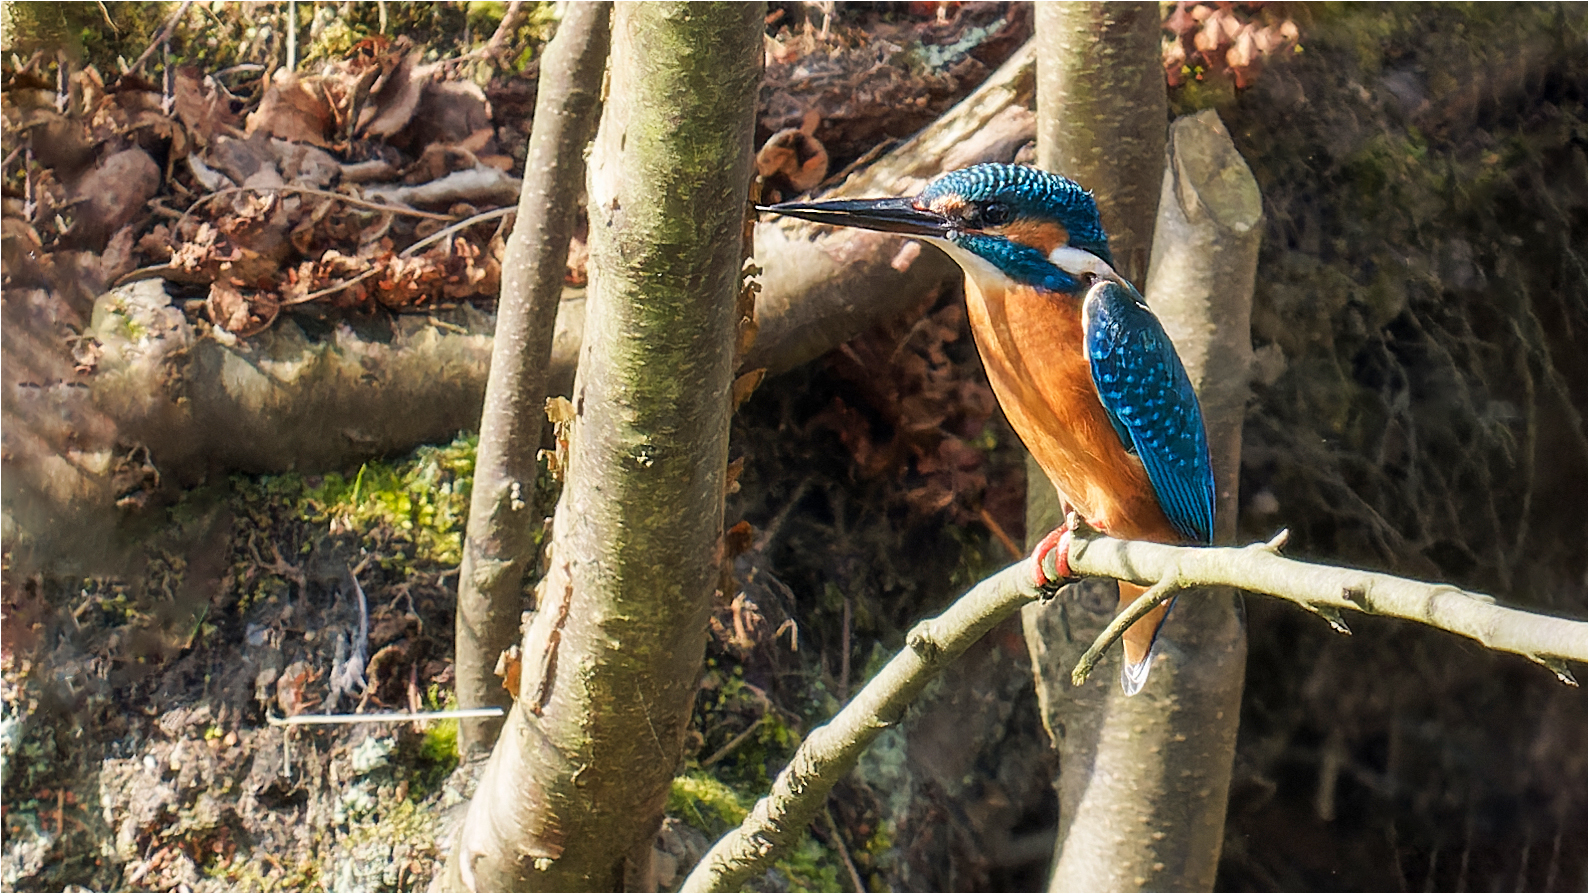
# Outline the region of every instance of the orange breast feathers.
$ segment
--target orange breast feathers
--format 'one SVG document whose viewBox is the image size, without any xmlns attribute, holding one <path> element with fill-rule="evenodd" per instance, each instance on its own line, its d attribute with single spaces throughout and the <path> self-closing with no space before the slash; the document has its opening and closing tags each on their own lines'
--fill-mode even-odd
<svg viewBox="0 0 1589 894">
<path fill-rule="evenodd" d="M 1097 395 L 1084 349 L 1079 297 L 1039 292 L 1013 284 L 978 282 L 979 277 L 966 276 L 968 316 L 991 385 L 1011 425 L 1067 503 L 1095 528 L 1117 538 L 1176 543 L 1181 539 L 1163 512 L 1141 461 L 1126 451 Z"/>
</svg>

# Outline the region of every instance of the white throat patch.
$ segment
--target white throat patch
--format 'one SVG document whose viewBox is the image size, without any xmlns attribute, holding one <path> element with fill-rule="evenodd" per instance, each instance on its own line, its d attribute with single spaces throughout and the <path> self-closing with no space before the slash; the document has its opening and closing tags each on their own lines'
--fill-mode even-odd
<svg viewBox="0 0 1589 894">
<path fill-rule="evenodd" d="M 1097 278 L 1117 281 L 1121 279 L 1111 266 L 1095 255 L 1084 250 L 1067 246 L 1061 246 L 1054 249 L 1049 255 L 1049 260 L 1053 265 L 1079 279 L 1083 279 L 1085 274 L 1091 274 Z"/>
<path fill-rule="evenodd" d="M 928 236 L 917 236 L 919 240 L 935 244 L 958 263 L 966 274 L 987 287 L 1008 289 L 1014 286 L 1014 280 L 994 263 L 948 239 Z M 1085 283 L 1089 273 L 1093 279 L 1125 282 L 1106 261 L 1082 249 L 1062 246 L 1053 250 L 1048 257 L 1049 262 Z"/>
</svg>

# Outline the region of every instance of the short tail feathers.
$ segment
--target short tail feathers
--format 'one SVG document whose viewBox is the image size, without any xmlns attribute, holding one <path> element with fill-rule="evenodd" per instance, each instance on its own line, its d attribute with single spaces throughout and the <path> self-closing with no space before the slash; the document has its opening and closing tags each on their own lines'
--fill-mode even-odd
<svg viewBox="0 0 1589 894">
<path fill-rule="evenodd" d="M 1120 674 L 1120 685 L 1125 696 L 1134 696 L 1144 687 L 1148 678 L 1154 656 L 1154 650 L 1150 648 L 1149 654 L 1138 662 L 1133 663 L 1128 660 L 1122 659 Z"/>
<path fill-rule="evenodd" d="M 1123 652 L 1120 679 L 1122 690 L 1126 696 L 1132 696 L 1141 691 L 1147 681 L 1155 654 L 1158 635 L 1175 600 L 1172 599 L 1144 617 L 1129 628 L 1122 637 Z M 1123 610 L 1139 597 L 1146 589 L 1129 583 L 1119 582 L 1119 610 Z"/>
</svg>

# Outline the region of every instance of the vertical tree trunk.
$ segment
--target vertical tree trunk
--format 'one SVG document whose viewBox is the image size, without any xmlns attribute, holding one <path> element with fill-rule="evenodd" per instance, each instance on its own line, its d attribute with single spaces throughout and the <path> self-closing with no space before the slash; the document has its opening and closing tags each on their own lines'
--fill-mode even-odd
<svg viewBox="0 0 1589 894">
<path fill-rule="evenodd" d="M 1095 194 L 1111 245 L 1116 270 L 1140 287 L 1146 274 L 1157 209 L 1167 121 L 1167 97 L 1160 57 L 1161 18 L 1157 2 L 1077 2 L 1073 3 L 1039 3 L 1036 7 L 1038 142 L 1038 167 L 1072 177 Z"/>
<path fill-rule="evenodd" d="M 610 95 L 592 155 L 589 189 L 591 279 L 585 341 L 576 383 L 567 485 L 556 516 L 551 564 L 525 644 L 521 692 L 489 762 L 448 863 L 443 883 L 452 890 L 620 890 L 630 854 L 647 855 L 678 763 L 704 649 L 706 619 L 718 568 L 737 292 L 764 11 L 762 4 L 618 3 L 614 24 Z"/>
<path fill-rule="evenodd" d="M 1206 156 L 1214 142 L 1205 123 L 1197 138 L 1178 141 L 1167 173 L 1164 160 L 1165 90 L 1159 60 L 1159 13 L 1155 4 L 1063 4 L 1039 8 L 1039 159 L 1042 166 L 1067 174 L 1096 191 L 1119 270 L 1137 283 L 1147 276 L 1146 296 L 1173 338 L 1200 396 L 1210 437 L 1219 494 L 1216 535 L 1227 540 L 1234 531 L 1241 431 L 1250 350 L 1248 321 L 1262 204 L 1255 182 L 1233 150 Z M 1245 663 L 1245 641 L 1235 596 L 1229 592 L 1185 594 L 1164 630 L 1159 663 L 1145 691 L 1129 699 L 1120 692 L 1113 673 L 1097 672 L 1080 688 L 1070 687 L 1069 669 L 1115 611 L 1114 585 L 1090 582 L 1071 589 L 1049 604 L 1028 606 L 1023 615 L 1044 717 L 1059 750 L 1060 830 L 1050 890 L 1207 890 L 1213 886 L 1219 857 Z M 1029 530 L 1039 535 L 1053 525 L 1052 489 L 1038 471 L 1029 484 Z M 1151 271 L 1145 267 L 1157 207 Z"/>
<path fill-rule="evenodd" d="M 583 154 L 597 125 L 601 82 L 610 38 L 610 2 L 570 3 L 542 59 L 536 109 L 516 221 L 506 246 L 497 322 L 486 388 L 456 609 L 455 656 L 456 692 L 460 707 L 509 706 L 511 699 L 494 672 L 498 656 L 518 638 L 524 575 L 535 556 L 534 532 L 541 524 L 535 497 L 535 481 L 555 323 L 584 168 Z M 490 748 L 501 726 L 501 720 L 463 721 L 459 745 L 464 756 Z"/>
</svg>

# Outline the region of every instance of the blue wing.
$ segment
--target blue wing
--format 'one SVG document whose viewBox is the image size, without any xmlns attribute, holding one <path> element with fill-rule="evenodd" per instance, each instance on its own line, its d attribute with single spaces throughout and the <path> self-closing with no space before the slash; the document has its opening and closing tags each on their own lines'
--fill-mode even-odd
<svg viewBox="0 0 1589 894">
<path fill-rule="evenodd" d="M 1215 491 L 1206 435 L 1200 408 L 1185 369 L 1163 327 L 1134 289 L 1106 279 L 1091 287 L 1083 307 L 1086 349 L 1094 385 L 1108 416 L 1126 448 L 1141 459 L 1160 504 L 1171 523 L 1190 543 L 1212 543 Z"/>
</svg>

